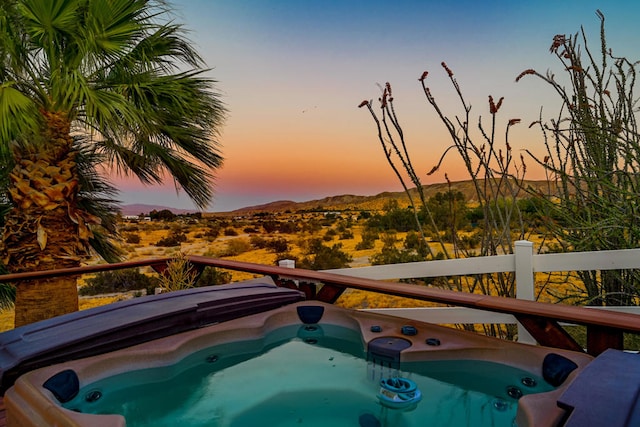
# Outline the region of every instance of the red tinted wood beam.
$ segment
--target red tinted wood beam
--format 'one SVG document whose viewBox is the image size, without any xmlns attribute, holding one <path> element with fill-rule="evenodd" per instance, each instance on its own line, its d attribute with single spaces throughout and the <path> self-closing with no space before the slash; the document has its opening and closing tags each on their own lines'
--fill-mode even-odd
<svg viewBox="0 0 640 427">
<path fill-rule="evenodd" d="M 587 352 L 593 356 L 597 356 L 606 350 L 610 348 L 621 350 L 624 348 L 623 337 L 623 332 L 618 329 L 609 328 L 590 325 L 591 326 L 587 326 Z"/>
<path fill-rule="evenodd" d="M 533 337 L 539 343 L 544 346 L 558 348 L 575 351 L 584 352 L 584 349 L 555 321 L 551 319 L 536 316 L 516 315 L 517 319 Z"/>
</svg>

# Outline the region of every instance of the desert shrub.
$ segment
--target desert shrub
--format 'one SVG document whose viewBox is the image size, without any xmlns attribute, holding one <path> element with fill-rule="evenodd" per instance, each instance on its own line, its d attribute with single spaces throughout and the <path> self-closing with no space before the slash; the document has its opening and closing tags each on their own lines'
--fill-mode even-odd
<svg viewBox="0 0 640 427">
<path fill-rule="evenodd" d="M 462 235 L 458 238 L 457 244 L 464 249 L 471 249 L 476 248 L 480 245 L 482 236 L 480 232 L 477 232 L 472 234 Z"/>
<path fill-rule="evenodd" d="M 330 228 L 325 233 L 323 237 L 323 240 L 328 242 L 329 241 L 333 240 L 334 237 L 337 236 L 338 232 L 334 229 Z"/>
<path fill-rule="evenodd" d="M 263 249 L 267 247 L 268 245 L 268 240 L 263 237 L 257 235 L 254 235 L 250 236 L 249 241 L 252 246 L 257 249 Z"/>
<path fill-rule="evenodd" d="M 266 233 L 270 234 L 275 232 L 279 230 L 279 224 L 277 221 L 273 220 L 268 220 L 270 221 L 263 221 L 261 224 Z"/>
<path fill-rule="evenodd" d="M 403 244 L 405 251 L 413 251 L 419 255 L 424 259 L 427 255 L 427 250 L 425 241 L 419 233 L 413 231 L 409 231 L 406 236 Z"/>
<path fill-rule="evenodd" d="M 330 247 L 324 245 L 321 239 L 317 238 L 313 238 L 308 240 L 305 246 L 305 250 L 306 256 L 298 262 L 300 268 L 315 270 L 331 269 L 348 267 L 348 264 L 352 261 L 352 257 L 347 253 L 342 250 L 342 243 L 337 243 Z"/>
<path fill-rule="evenodd" d="M 266 247 L 270 250 L 276 253 L 283 253 L 288 251 L 289 249 L 289 243 L 286 239 L 282 238 L 275 238 L 267 241 L 267 245 Z"/>
<path fill-rule="evenodd" d="M 155 221 L 171 221 L 175 220 L 176 216 L 174 213 L 167 209 L 164 209 L 159 211 L 155 210 L 152 210 L 149 215 L 150 218 Z"/>
<path fill-rule="evenodd" d="M 160 282 L 158 278 L 140 273 L 137 269 L 121 269 L 123 270 L 110 271 L 97 273 L 95 277 L 87 279 L 86 285 L 79 289 L 79 294 L 84 296 L 111 293 L 127 292 L 133 290 L 146 289 L 148 294 L 153 294 L 156 287 L 158 287 Z"/>
<path fill-rule="evenodd" d="M 136 244 L 140 243 L 141 239 L 138 233 L 126 233 L 124 234 L 125 242 L 131 244 Z"/>
<path fill-rule="evenodd" d="M 243 253 L 247 252 L 251 250 L 252 246 L 249 240 L 244 238 L 240 238 L 236 239 L 229 240 L 226 244 L 226 248 L 220 256 L 226 256 L 224 257 L 232 256 L 236 256 Z"/>
<path fill-rule="evenodd" d="M 289 221 L 285 221 L 287 222 L 280 222 L 279 226 L 278 231 L 283 234 L 294 234 L 298 232 L 299 231 L 299 227 L 297 223 L 295 222 Z"/>
<path fill-rule="evenodd" d="M 308 233 L 313 234 L 321 230 L 322 228 L 322 224 L 316 219 L 311 219 L 307 221 L 302 225 L 302 231 Z"/>
<path fill-rule="evenodd" d="M 358 250 L 373 249 L 375 246 L 375 242 L 379 237 L 378 232 L 374 229 L 369 228 L 365 228 L 363 231 L 361 236 L 362 240 L 356 244 L 355 249 Z"/>
<path fill-rule="evenodd" d="M 214 224 L 208 226 L 205 232 L 205 236 L 211 238 L 215 239 L 216 238 L 220 235 L 221 229 L 222 228 L 218 225 Z"/>
<path fill-rule="evenodd" d="M 167 267 L 160 276 L 160 287 L 163 292 L 168 292 L 192 288 L 196 280 L 197 272 L 192 264 L 188 260 L 184 253 L 180 252 L 171 260 L 167 263 Z"/>
<path fill-rule="evenodd" d="M 395 233 L 385 233 L 382 237 L 383 247 L 379 253 L 377 253 L 370 257 L 372 265 L 392 264 L 421 261 L 424 261 L 424 254 L 422 254 L 419 248 L 406 248 L 401 249 L 396 246 L 398 240 Z M 410 246 L 413 238 L 409 238 Z"/>
<path fill-rule="evenodd" d="M 255 228 L 250 226 L 243 228 L 243 232 L 248 234 L 257 233 L 258 233 L 258 230 Z"/>
<path fill-rule="evenodd" d="M 347 240 L 352 239 L 354 238 L 354 234 L 350 229 L 349 231 L 348 229 L 341 232 L 340 231 L 339 238 L 341 240 Z"/>
<path fill-rule="evenodd" d="M 198 278 L 195 284 L 195 287 L 211 286 L 225 284 L 231 282 L 232 278 L 231 273 L 212 267 L 205 267 L 201 274 Z"/>
<path fill-rule="evenodd" d="M 168 236 L 159 240 L 155 245 L 162 247 L 167 247 L 180 246 L 181 243 L 187 241 L 186 235 L 182 232 L 171 232 Z"/>
<path fill-rule="evenodd" d="M 224 229 L 223 234 L 226 236 L 238 236 L 238 232 L 233 228 L 229 227 Z"/>
</svg>

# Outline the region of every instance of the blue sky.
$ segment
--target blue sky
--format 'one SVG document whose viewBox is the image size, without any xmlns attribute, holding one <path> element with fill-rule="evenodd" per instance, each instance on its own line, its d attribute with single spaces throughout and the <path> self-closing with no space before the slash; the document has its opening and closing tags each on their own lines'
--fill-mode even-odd
<svg viewBox="0 0 640 427">
<path fill-rule="evenodd" d="M 449 144 L 443 128 L 425 101 L 417 80 L 424 70 L 429 70 L 429 87 L 449 115 L 461 113 L 440 62 L 448 63 L 472 108 L 472 116 L 488 117 L 487 96 L 505 97 L 501 119 L 521 118 L 527 124 L 536 119 L 542 105 L 551 113 L 557 111 L 558 102 L 549 88 L 535 78 L 515 83 L 515 77 L 526 68 L 560 73 L 559 64 L 548 51 L 554 34 L 574 34 L 583 24 L 592 46 L 598 44 L 599 22 L 594 11 L 599 8 L 606 16 L 608 42 L 616 54 L 640 60 L 640 2 L 622 1 L 595 2 L 591 1 L 442 1 L 234 0 L 173 0 L 177 17 L 190 31 L 190 37 L 204 58 L 231 113 L 220 138 L 225 164 L 217 173 L 216 196 L 208 211 L 224 211 L 277 200 L 309 200 L 340 194 L 368 195 L 402 189 L 381 152 L 370 115 L 356 106 L 364 99 L 377 99 L 380 85 L 388 81 L 393 85 L 396 104 L 413 157 L 425 184 L 444 181 L 444 172 L 452 179 L 467 179 L 456 160 L 447 161 L 436 175 L 425 176 Z M 183 192 L 176 192 L 171 183 L 161 187 L 146 187 L 132 183 L 123 183 L 120 198 L 125 203 L 148 203 L 185 208 L 194 207 Z M 524 125 L 511 134 L 514 149 L 540 149 L 541 139 Z"/>
</svg>

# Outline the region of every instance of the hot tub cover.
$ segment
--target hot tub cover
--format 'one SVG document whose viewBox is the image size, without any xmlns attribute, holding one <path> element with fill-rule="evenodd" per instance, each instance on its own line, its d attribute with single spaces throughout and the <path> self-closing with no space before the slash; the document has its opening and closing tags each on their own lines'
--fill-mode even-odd
<svg viewBox="0 0 640 427">
<path fill-rule="evenodd" d="M 204 287 L 138 298 L 68 314 L 14 329 L 0 334 L 0 395 L 4 393 L 20 375 L 31 370 L 56 363 L 96 355 L 215 323 L 221 322 L 269 310 L 304 299 L 304 294 L 296 290 L 277 287 L 271 278 L 266 277 L 225 285 Z"/>
</svg>

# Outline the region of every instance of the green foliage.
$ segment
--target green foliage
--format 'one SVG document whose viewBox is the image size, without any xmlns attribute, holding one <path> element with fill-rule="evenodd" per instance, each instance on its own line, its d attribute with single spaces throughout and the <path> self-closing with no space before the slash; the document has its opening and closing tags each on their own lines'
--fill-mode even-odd
<svg viewBox="0 0 640 427">
<path fill-rule="evenodd" d="M 635 248 L 640 246 L 640 207 L 637 196 L 640 185 L 640 135 L 637 123 L 638 102 L 636 84 L 638 61 L 614 56 L 605 39 L 605 16 L 597 10 L 600 21 L 600 42 L 597 50 L 593 50 L 587 39 L 584 29 L 572 36 L 555 35 L 550 50 L 560 63 L 563 74 L 557 76 L 549 70 L 545 76 L 530 68 L 518 76 L 517 80 L 530 75 L 535 76 L 551 87 L 559 96 L 562 106 L 557 116 L 550 119 L 541 118 L 532 124 L 539 126 L 546 150 L 544 157 L 529 153 L 536 162 L 545 169 L 552 183 L 546 193 L 532 195 L 547 203 L 535 205 L 549 221 L 553 234 L 562 248 L 577 251 L 592 251 Z M 630 305 L 640 303 L 640 273 L 636 270 L 579 272 L 587 294 L 585 302 L 594 305 Z"/>
<path fill-rule="evenodd" d="M 156 288 L 161 284 L 158 278 L 139 273 L 137 269 L 133 268 L 131 269 L 124 269 L 97 273 L 94 277 L 87 279 L 86 285 L 79 289 L 79 294 L 85 296 L 102 294 L 126 292 L 135 290 L 146 289 L 148 295 L 154 294 Z"/>
<path fill-rule="evenodd" d="M 13 307 L 15 300 L 16 292 L 16 288 L 12 284 L 6 283 L 0 283 L 0 310 L 9 308 Z"/>
<path fill-rule="evenodd" d="M 15 300 L 16 293 L 16 289 L 14 285 L 10 283 L 0 283 L 0 310 L 9 308 L 13 307 Z M 6 268 L 0 263 L 0 274 L 7 274 Z"/>
<path fill-rule="evenodd" d="M 7 0 L 0 7 L 0 160 L 5 173 L 28 153 L 38 153 L 39 159 L 73 160 L 75 190 L 62 192 L 54 202 L 71 208 L 72 221 L 82 218 L 93 233 L 87 245 L 109 262 L 120 257 L 111 239 L 115 233 L 116 190 L 99 171 L 101 167 L 134 177 L 146 184 L 156 184 L 168 181 L 185 192 L 197 206 L 205 208 L 211 200 L 213 173 L 223 162 L 216 139 L 226 116 L 226 109 L 215 89 L 215 81 L 205 75 L 208 68 L 187 38 L 187 32 L 165 1 L 95 0 Z M 61 133 L 70 128 L 69 139 L 58 138 L 55 144 L 47 140 L 52 127 L 51 117 L 56 117 Z M 46 247 L 40 259 L 52 258 Z M 73 233 L 78 227 L 72 225 L 66 232 Z M 12 244 L 20 246 L 29 236 Z"/>
</svg>

